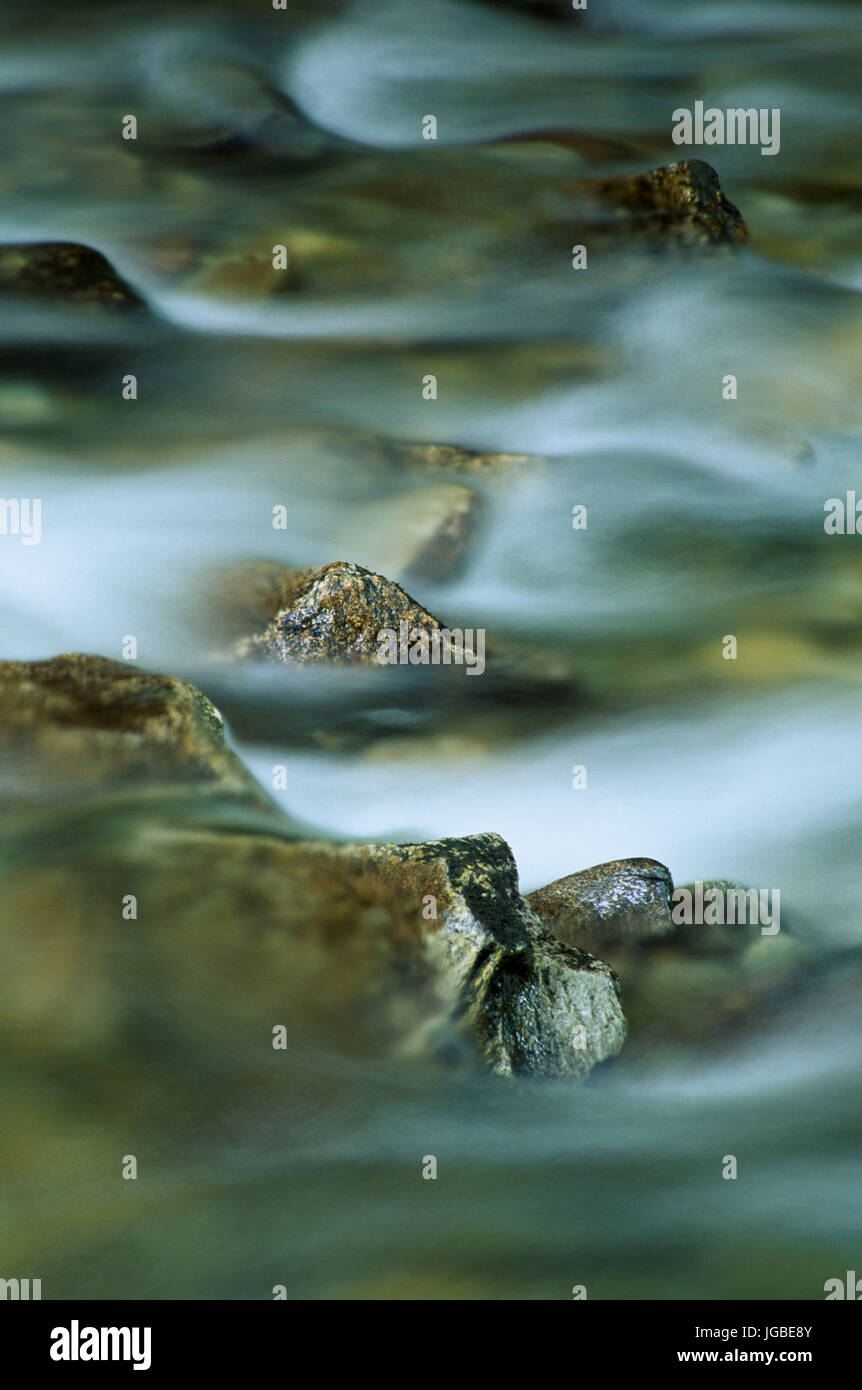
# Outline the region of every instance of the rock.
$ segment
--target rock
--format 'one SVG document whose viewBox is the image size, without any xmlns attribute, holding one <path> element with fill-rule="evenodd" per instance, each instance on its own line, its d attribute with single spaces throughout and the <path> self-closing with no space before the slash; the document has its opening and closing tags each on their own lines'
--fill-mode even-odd
<svg viewBox="0 0 862 1390">
<path fill-rule="evenodd" d="M 94 1085 L 100 1057 L 118 1065 L 156 1066 L 165 1048 L 202 1049 L 206 1069 L 215 1029 L 229 1074 L 263 1066 L 275 1027 L 283 1024 L 294 1046 L 336 1042 L 348 1049 L 480 1061 L 497 1074 L 577 1077 L 619 1052 L 626 1034 L 616 979 L 609 966 L 554 939 L 520 896 L 515 863 L 507 844 L 492 834 L 413 845 L 342 845 L 298 839 L 294 824 L 269 801 L 224 743 L 220 718 L 205 697 L 186 683 L 95 657 L 69 656 L 45 662 L 0 665 L 3 788 L 0 891 L 0 949 L 17 963 L 0 981 L 0 1026 L 5 1044 L 32 1060 L 92 1058 Z"/>
<path fill-rule="evenodd" d="M 457 650 L 447 629 L 392 581 L 352 563 L 336 562 L 317 568 L 302 571 L 282 570 L 280 578 L 267 569 L 256 582 L 253 604 L 257 605 L 261 591 L 276 595 L 275 610 L 263 630 L 240 639 L 232 652 L 239 659 L 251 658 L 295 664 L 330 662 L 377 666 L 381 631 L 386 630 L 398 636 L 404 623 L 411 642 L 423 635 L 429 642 L 434 634 L 443 652 L 457 659 Z M 475 665 L 475 652 L 466 646 L 464 666 Z"/>
<path fill-rule="evenodd" d="M 479 452 L 448 444 L 412 443 L 387 439 L 383 444 L 384 450 L 396 465 L 408 473 L 419 474 L 450 474 L 479 476 L 482 481 L 497 481 L 541 465 L 542 460 L 526 454 L 493 454 Z"/>
<path fill-rule="evenodd" d="M 326 227 L 313 225 L 272 226 L 266 231 L 240 237 L 225 246 L 199 247 L 191 262 L 184 284 L 186 292 L 231 300 L 262 302 L 283 295 L 292 295 L 300 291 L 322 294 L 354 290 L 358 282 L 368 284 L 373 280 L 385 285 L 385 259 L 380 252 L 368 254 L 352 239 Z M 276 246 L 284 247 L 284 265 L 276 264 L 274 250 Z"/>
<path fill-rule="evenodd" d="M 810 966 L 809 953 L 782 922 L 778 935 L 762 935 L 760 924 L 711 924 L 674 925 L 665 941 L 648 946 L 637 963 L 626 969 L 632 984 L 625 997 L 639 1017 L 642 1038 L 665 1039 L 675 1034 L 691 1043 L 710 1043 L 716 1040 L 733 1041 L 745 1032 L 766 1026 L 786 995 Z M 718 879 L 701 884 L 705 895 L 710 889 L 747 891 L 743 885 Z"/>
<path fill-rule="evenodd" d="M 591 253 L 737 243 L 747 236 L 742 217 L 722 192 L 715 171 L 701 160 L 685 161 L 639 174 L 597 179 L 578 178 L 585 157 L 563 144 L 543 146 L 555 156 L 549 161 L 536 142 L 502 141 L 466 146 L 429 148 L 418 163 L 414 153 L 392 150 L 337 155 L 324 178 L 301 179 L 279 217 L 260 220 L 241 205 L 212 220 L 190 261 L 184 254 L 176 281 L 187 293 L 266 303 L 269 299 L 338 303 L 340 313 L 349 305 L 393 307 L 393 347 L 405 342 L 405 303 L 416 295 L 423 303 L 437 295 L 454 304 L 461 294 L 488 304 L 503 292 L 516 266 L 536 277 L 564 271 L 573 242 L 583 241 Z M 437 234 L 442 223 L 448 228 L 445 239 Z"/>
<path fill-rule="evenodd" d="M 308 745 L 332 751 L 359 751 L 393 738 L 417 743 L 457 728 L 477 751 L 547 727 L 583 710 L 588 700 L 573 660 L 563 659 L 550 647 L 516 634 L 486 634 L 484 627 L 447 627 L 392 580 L 344 561 L 305 571 L 255 561 L 203 574 L 197 588 L 194 618 L 212 641 L 206 683 L 229 717 L 238 738 L 279 743 L 288 737 L 293 747 Z M 251 661 L 259 666 L 251 685 L 238 667 Z M 283 667 L 303 670 L 302 680 L 284 678 Z"/>
<path fill-rule="evenodd" d="M 0 662 L 0 785 L 4 800 L 60 799 L 104 792 L 115 796 L 214 795 L 233 798 L 266 809 L 273 805 L 225 742 L 223 717 L 193 685 L 171 677 L 146 674 L 130 663 L 75 653 L 40 662 Z"/>
<path fill-rule="evenodd" d="M 527 901 L 555 935 L 588 951 L 603 951 L 616 947 L 623 947 L 666 936 L 672 925 L 670 916 L 673 885 L 669 870 L 659 862 L 649 859 L 632 859 L 605 863 L 555 881 L 527 896 Z"/>
<path fill-rule="evenodd" d="M 626 1032 L 613 971 L 593 957 L 556 941 L 519 896 L 516 867 L 509 848 L 499 836 L 486 834 L 414 845 L 224 844 L 215 855 L 208 850 L 202 858 L 211 865 L 193 910 L 208 915 L 207 902 L 213 912 L 248 915 L 239 898 L 242 885 L 253 880 L 256 928 L 244 945 L 252 960 L 260 948 L 269 957 L 257 980 L 272 979 L 273 1008 L 289 972 L 315 964 L 316 988 L 365 1021 L 363 1026 L 408 1054 L 452 1055 L 468 1042 L 492 1071 L 503 1075 L 580 1076 L 620 1051 Z M 271 975 L 270 948 L 283 953 L 283 970 Z M 229 975 L 233 981 L 255 966 L 236 961 Z M 267 937 L 276 930 L 283 939 L 269 948 Z M 189 844 L 181 849 L 183 862 L 188 864 Z"/>
<path fill-rule="evenodd" d="M 142 298 L 121 278 L 103 255 L 92 248 L 72 242 L 30 242 L 0 244 L 0 296 L 47 302 L 54 305 L 93 306 L 110 310 L 142 311 L 147 308 Z"/>
<path fill-rule="evenodd" d="M 663 1046 L 710 1044 L 764 1024 L 808 960 L 807 952 L 782 926 L 778 935 L 762 935 L 760 925 L 676 925 L 671 918 L 672 881 L 668 870 L 656 861 L 642 859 L 606 864 L 560 880 L 528 895 L 526 900 L 548 928 L 565 941 L 601 955 L 618 974 L 631 1035 L 626 1055 Z M 725 881 L 704 882 L 702 892 L 742 887 Z"/>
<path fill-rule="evenodd" d="M 394 497 L 380 499 L 357 510 L 352 516 L 344 538 L 345 546 L 365 564 L 379 568 L 398 581 L 437 583 L 453 578 L 463 567 L 468 546 L 478 530 L 482 501 L 475 491 L 460 484 L 451 483 L 417 490 Z"/>
<path fill-rule="evenodd" d="M 372 846 L 354 851 L 423 902 L 427 893 L 434 894 L 438 917 L 427 922 L 420 916 L 427 951 L 445 967 L 451 1003 L 472 1033 L 489 1068 L 499 1073 L 565 1076 L 584 1075 L 597 1062 L 618 1054 L 625 1038 L 625 1028 L 614 974 L 603 962 L 556 941 L 519 895 L 516 865 L 508 845 L 497 835 L 482 835 L 412 846 Z M 586 1042 L 577 1040 L 582 1028 Z"/>
<path fill-rule="evenodd" d="M 367 1054 L 481 1063 L 498 1075 L 578 1078 L 620 1051 L 626 1034 L 616 978 L 608 966 L 550 937 L 519 896 L 512 854 L 498 836 L 486 835 L 413 846 L 374 845 L 340 846 L 282 840 L 270 835 L 230 834 L 172 822 L 169 827 L 145 822 L 133 839 L 108 838 L 100 860 L 97 846 L 71 869 L 63 856 L 35 895 L 30 872 L 13 871 L 0 896 L 0 932 L 9 950 L 29 895 L 28 948 L 15 951 L 22 966 L 2 1013 L 28 1052 L 53 1054 L 59 1037 L 72 1029 L 76 1048 L 111 1048 L 129 1007 L 145 1032 L 150 1014 L 177 1017 L 194 1034 L 217 1027 L 224 1040 L 241 1049 L 253 1035 L 263 1049 L 274 1026 L 285 1022 L 291 1047 L 324 1041 Z M 117 889 L 136 890 L 147 938 L 124 944 Z M 123 965 L 121 990 L 112 976 L 115 956 Z M 436 919 L 422 915 L 430 896 L 436 899 Z M 147 980 L 158 986 L 158 998 L 147 998 Z M 66 996 L 72 1001 L 63 1015 L 57 1004 Z M 139 982 L 127 1000 L 129 978 Z"/>
<path fill-rule="evenodd" d="M 657 245 L 700 245 L 712 243 L 739 244 L 748 239 L 748 230 L 739 211 L 723 193 L 715 170 L 702 160 L 686 160 L 635 175 L 580 181 L 573 185 L 573 191 L 589 200 L 595 200 L 606 212 L 595 228 L 603 236 L 630 238 Z M 614 222 L 610 226 L 605 218 L 608 208 L 614 213 Z"/>
</svg>

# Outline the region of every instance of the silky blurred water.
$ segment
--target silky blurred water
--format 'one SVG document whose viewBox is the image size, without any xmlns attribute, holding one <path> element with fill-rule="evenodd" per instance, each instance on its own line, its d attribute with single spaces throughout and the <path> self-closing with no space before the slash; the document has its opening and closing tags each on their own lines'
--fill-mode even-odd
<svg viewBox="0 0 862 1390">
<path fill-rule="evenodd" d="M 415 1064 L 372 1062 L 317 1042 L 267 1064 L 259 1095 L 225 1101 L 218 1037 L 188 1122 L 153 1131 L 152 1112 L 102 1117 L 98 1139 L 63 1139 L 53 1088 L 33 1099 L 33 1162 L 3 1182 L 9 1250 L 51 1297 L 267 1298 L 282 1283 L 291 1298 L 567 1298 L 582 1283 L 591 1298 L 813 1298 L 860 1261 L 859 987 L 835 953 L 860 944 L 862 539 L 824 534 L 824 502 L 859 487 L 862 197 L 858 87 L 862 18 L 857 4 L 593 1 L 577 22 L 532 19 L 509 7 L 444 0 L 313 5 L 183 4 L 6 6 L 0 88 L 3 160 L 0 240 L 85 240 L 105 253 L 159 314 L 155 324 L 70 322 L 4 311 L 0 324 L 0 494 L 43 499 L 42 543 L 0 537 L 1 657 L 34 659 L 77 650 L 118 657 L 131 633 L 143 668 L 187 676 L 218 701 L 238 750 L 269 789 L 274 765 L 287 767 L 284 809 L 328 835 L 413 840 L 495 829 L 513 846 L 525 892 L 595 862 L 642 854 L 666 862 L 678 883 L 717 876 L 781 890 L 783 919 L 835 970 L 739 1047 L 616 1066 L 582 1086 L 504 1084 Z M 582 710 L 541 695 L 502 715 L 477 679 L 435 718 L 436 694 L 335 672 L 311 682 L 281 670 L 235 671 L 218 659 L 207 588 L 213 567 L 252 556 L 308 566 L 342 558 L 386 570 L 387 536 L 355 525 L 359 512 L 422 485 L 350 442 L 371 435 L 544 456 L 544 463 L 498 484 L 477 480 L 486 515 L 461 576 L 410 591 L 444 621 L 481 627 L 582 677 Z M 540 255 L 510 233 L 509 211 L 543 196 L 544 181 L 638 171 L 677 159 L 670 113 L 694 103 L 782 108 L 782 151 L 772 159 L 751 147 L 702 149 L 748 222 L 752 240 L 735 258 L 599 258 L 585 275 L 570 268 L 577 227 Z M 189 244 L 212 258 L 301 227 L 357 241 L 355 283 L 314 270 L 295 295 L 227 298 L 178 271 Z M 475 144 L 557 127 L 606 142 L 586 153 L 547 144 Z M 134 1198 L 96 1160 L 112 1149 L 148 1153 Z M 436 182 L 425 206 L 397 190 L 426 176 Z M 139 142 L 124 144 L 118 133 L 125 112 L 138 114 Z M 349 723 L 353 734 L 331 747 L 316 732 Z M 120 399 L 124 373 L 138 374 L 139 400 Z M 720 659 L 726 633 L 739 635 L 738 661 Z M 438 1181 L 421 1181 L 424 1154 L 438 1156 Z M 420 138 L 425 114 L 438 116 L 438 143 Z M 738 1157 L 739 1180 L 721 1180 L 723 1155 Z M 724 374 L 738 376 L 739 400 L 722 400 Z M 573 765 L 588 767 L 588 789 L 572 790 Z M 438 399 L 421 399 L 425 374 L 438 376 Z M 588 506 L 588 529 L 571 529 L 577 503 Z M 278 504 L 288 507 L 288 530 L 270 525 Z M 183 1091 L 182 1067 L 159 1081 Z"/>
</svg>

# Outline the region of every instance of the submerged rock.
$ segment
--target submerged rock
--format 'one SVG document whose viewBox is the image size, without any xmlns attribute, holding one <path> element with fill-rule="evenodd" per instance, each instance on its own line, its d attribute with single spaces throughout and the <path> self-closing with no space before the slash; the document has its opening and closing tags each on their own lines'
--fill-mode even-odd
<svg viewBox="0 0 862 1390">
<path fill-rule="evenodd" d="M 532 470 L 540 466 L 543 461 L 535 456 L 520 454 L 498 454 L 472 450 L 451 444 L 413 443 L 395 440 L 382 441 L 385 454 L 400 468 L 410 474 L 448 474 L 477 476 L 483 481 L 497 481 Z"/>
<path fill-rule="evenodd" d="M 131 796 L 216 794 L 267 807 L 272 803 L 225 742 L 223 716 L 196 687 L 173 677 L 146 674 L 128 663 L 90 655 L 70 654 L 39 662 L 0 662 L 0 787 L 5 801 L 87 796 L 99 792 Z"/>
<path fill-rule="evenodd" d="M 736 244 L 748 236 L 740 213 L 723 193 L 715 171 L 701 160 L 683 161 L 637 174 L 595 179 L 582 177 L 585 157 L 570 140 L 553 144 L 504 139 L 470 146 L 429 146 L 418 159 L 416 151 L 366 151 L 335 160 L 323 178 L 300 180 L 278 219 L 262 222 L 241 205 L 214 221 L 178 277 L 190 294 L 244 301 L 321 302 L 379 307 L 381 300 L 393 308 L 395 341 L 415 341 L 415 323 L 424 321 L 424 305 L 439 296 L 457 317 L 471 303 L 492 305 L 508 291 L 515 268 L 541 283 L 546 275 L 570 273 L 572 243 L 583 243 L 590 253 L 627 256 L 633 274 L 653 272 L 630 252 Z M 412 315 L 404 315 L 413 295 L 419 298 Z"/>
<path fill-rule="evenodd" d="M 142 298 L 121 278 L 103 255 L 90 247 L 70 242 L 0 243 L 0 296 L 30 300 L 35 299 L 59 306 L 96 306 L 110 310 L 141 311 L 147 307 Z"/>
<path fill-rule="evenodd" d="M 319 293 L 355 290 L 357 282 L 385 284 L 386 262 L 381 251 L 366 253 L 357 241 L 325 226 L 312 224 L 306 226 L 276 227 L 221 245 L 197 248 L 184 287 L 188 292 L 221 299 L 260 302 L 306 290 Z M 276 247 L 284 248 L 276 258 L 274 252 Z"/>
<path fill-rule="evenodd" d="M 312 124 L 288 96 L 271 85 L 264 71 L 228 52 L 202 50 L 199 35 L 178 30 L 176 35 L 164 36 L 140 55 L 147 87 L 153 91 L 153 109 L 142 112 L 147 138 L 134 150 L 141 158 L 194 157 L 223 161 L 242 159 L 246 166 L 267 155 L 279 161 L 280 171 L 295 165 L 306 167 L 332 151 L 350 147 L 350 143 Z"/>
<path fill-rule="evenodd" d="M 381 499 L 365 506 L 352 515 L 346 531 L 345 544 L 367 565 L 378 567 L 398 581 L 437 583 L 451 579 L 463 568 L 470 544 L 478 529 L 481 512 L 481 499 L 475 491 L 458 483 L 447 483 Z"/>
</svg>

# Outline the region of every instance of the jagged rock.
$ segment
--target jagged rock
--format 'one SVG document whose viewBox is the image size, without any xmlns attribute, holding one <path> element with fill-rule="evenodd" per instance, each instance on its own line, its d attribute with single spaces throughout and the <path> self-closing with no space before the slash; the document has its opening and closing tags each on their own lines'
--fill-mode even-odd
<svg viewBox="0 0 862 1390">
<path fill-rule="evenodd" d="M 617 1054 L 624 1042 L 625 1028 L 614 974 L 602 961 L 558 942 L 519 896 L 516 866 L 508 845 L 497 835 L 482 835 L 412 846 L 371 846 L 351 852 L 375 865 L 388 881 L 397 880 L 424 902 L 429 892 L 436 898 L 437 919 L 421 919 L 427 952 L 445 967 L 452 1004 L 475 1038 L 486 1063 L 496 1072 L 567 1076 L 585 1074 L 597 1062 Z"/>
<path fill-rule="evenodd" d="M 30 242 L 0 244 L 0 296 L 43 301 L 56 306 L 96 306 L 110 310 L 141 311 L 147 307 L 142 298 L 121 278 L 103 255 L 90 247 L 71 242 Z"/>
<path fill-rule="evenodd" d="M 38 662 L 0 662 L 0 780 L 4 801 L 86 796 L 97 792 L 132 796 L 217 794 L 267 808 L 271 802 L 225 742 L 223 716 L 194 686 L 176 678 L 147 674 L 128 663 L 89 655 L 69 654 Z"/>
<path fill-rule="evenodd" d="M 433 639 L 455 659 L 458 653 L 449 631 L 393 581 L 349 562 L 337 562 L 304 571 L 281 570 L 280 575 L 269 566 L 247 570 L 254 593 L 249 605 L 258 612 L 264 598 L 276 600 L 265 628 L 235 642 L 233 653 L 239 659 L 251 658 L 297 664 L 320 662 L 353 663 L 377 666 L 381 631 L 399 634 L 404 623 L 410 640 Z M 242 583 L 244 570 L 228 587 Z M 467 664 L 475 653 L 465 646 Z M 233 601 L 228 597 L 228 611 L 233 610 Z"/>
<path fill-rule="evenodd" d="M 299 572 L 274 563 L 252 561 L 203 573 L 195 600 L 196 620 L 208 632 L 212 645 L 207 684 L 228 714 L 238 737 L 279 742 L 288 730 L 292 744 L 307 743 L 330 750 L 362 749 L 392 738 L 416 741 L 451 730 L 454 721 L 476 748 L 556 722 L 585 707 L 587 697 L 574 661 L 520 634 L 488 634 L 482 626 L 445 626 L 392 580 L 345 561 Z M 254 661 L 259 668 L 252 685 L 236 700 L 237 666 Z M 302 670 L 302 679 L 283 680 L 275 668 Z"/>
</svg>

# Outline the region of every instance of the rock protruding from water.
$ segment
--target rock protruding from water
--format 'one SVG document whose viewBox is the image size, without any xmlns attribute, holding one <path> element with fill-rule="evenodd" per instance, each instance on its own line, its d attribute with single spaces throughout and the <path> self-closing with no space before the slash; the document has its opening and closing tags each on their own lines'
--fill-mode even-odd
<svg viewBox="0 0 862 1390">
<path fill-rule="evenodd" d="M 584 1075 L 596 1064 L 618 1054 L 626 1036 L 615 973 L 602 961 L 556 940 L 520 896 L 516 865 L 509 846 L 497 835 L 485 834 L 408 846 L 370 846 L 346 851 L 378 872 L 384 881 L 395 882 L 426 909 L 418 915 L 424 959 L 434 961 L 454 1022 L 470 1031 L 487 1066 L 496 1073 L 572 1077 Z"/>
<path fill-rule="evenodd" d="M 709 881 L 675 891 L 668 868 L 651 859 L 632 859 L 603 864 L 559 880 L 527 896 L 527 902 L 550 930 L 568 943 L 602 956 L 618 974 L 631 1037 L 626 1055 L 656 1047 L 714 1043 L 765 1024 L 773 1009 L 809 962 L 808 952 L 782 923 L 730 919 L 729 910 L 719 922 L 704 912 L 704 920 L 675 921 L 672 912 L 682 912 L 684 890 L 694 902 L 729 902 L 731 893 L 749 902 L 761 895 L 729 881 Z"/>
<path fill-rule="evenodd" d="M 3 873 L 0 877 L 0 942 L 17 964 L 0 997 L 20 1044 L 39 1056 L 91 1050 L 110 1056 L 151 1033 L 156 1019 L 175 1018 L 210 1042 L 215 1030 L 238 1055 L 268 1047 L 274 1025 L 283 1021 L 297 1047 L 317 1041 L 385 1054 L 474 1059 L 500 1075 L 579 1077 L 620 1051 L 626 1034 L 616 977 L 608 965 L 554 938 L 520 895 L 515 861 L 506 843 L 494 833 L 413 845 L 332 843 L 299 838 L 294 823 L 273 804 L 225 744 L 221 716 L 201 693 L 183 681 L 142 672 L 103 658 L 73 655 L 42 662 L 0 663 L 0 758 Z"/>
<path fill-rule="evenodd" d="M 260 614 L 263 602 L 271 603 L 269 620 L 257 631 L 237 640 L 233 649 L 234 657 L 303 665 L 318 662 L 380 665 L 379 654 L 390 649 L 381 645 L 381 633 L 392 634 L 396 642 L 438 643 L 443 663 L 459 656 L 451 632 L 393 581 L 349 562 L 334 562 L 318 568 L 298 571 L 269 566 L 245 566 L 226 582 L 229 591 L 220 607 L 230 617 L 245 601 L 232 595 L 247 582 L 250 594 L 247 611 Z"/>
<path fill-rule="evenodd" d="M 71 242 L 0 243 L 0 296 L 23 300 L 36 300 L 52 307 L 96 306 L 103 309 L 125 311 L 143 311 L 147 307 L 143 299 L 121 278 L 107 259 L 94 248 Z"/>
<path fill-rule="evenodd" d="M 673 885 L 669 870 L 659 862 L 646 857 L 605 863 L 565 877 L 527 895 L 527 901 L 556 936 L 585 950 L 600 952 L 666 936 L 671 929 L 671 897 Z"/>
<path fill-rule="evenodd" d="M 91 655 L 67 654 L 41 662 L 0 662 L 0 782 L 5 800 L 81 797 L 98 793 L 132 796 L 217 794 L 265 807 L 272 803 L 225 742 L 223 717 L 203 694 L 187 682 L 168 676 L 146 674 L 128 663 Z"/>
<path fill-rule="evenodd" d="M 722 191 L 716 171 L 706 162 L 697 159 L 678 162 L 639 174 L 578 182 L 573 186 L 576 192 L 596 200 L 615 214 L 613 223 L 603 227 L 610 234 L 661 244 L 701 245 L 711 243 L 735 244 L 747 240 L 748 230 L 740 212 Z"/>
</svg>

